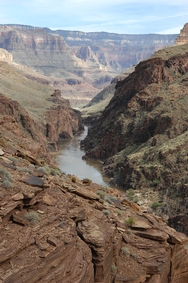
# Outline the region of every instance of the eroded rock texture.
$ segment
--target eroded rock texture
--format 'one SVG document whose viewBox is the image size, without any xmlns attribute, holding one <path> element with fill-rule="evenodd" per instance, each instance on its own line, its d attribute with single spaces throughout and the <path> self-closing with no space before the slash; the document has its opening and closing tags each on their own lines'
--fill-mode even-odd
<svg viewBox="0 0 188 283">
<path fill-rule="evenodd" d="M 188 182 L 187 175 L 188 126 L 187 117 L 188 94 L 187 90 L 188 74 L 188 44 L 179 46 L 175 46 L 158 52 L 148 60 L 144 61 L 137 65 L 135 71 L 122 81 L 118 82 L 116 86 L 116 91 L 113 98 L 105 109 L 98 121 L 90 129 L 88 135 L 83 143 L 87 151 L 86 155 L 102 159 L 104 171 L 113 179 L 113 183 L 126 189 L 136 189 L 148 187 L 157 187 L 165 204 L 160 212 L 168 215 L 172 218 L 182 214 L 187 218 L 187 201 L 188 193 L 187 186 Z M 178 230 L 188 233 L 187 226 L 179 223 Z M 178 225 L 174 221 L 174 228 Z"/>
<path fill-rule="evenodd" d="M 69 177 L 57 171 L 52 173 L 45 171 L 45 167 L 34 166 L 24 158 L 10 154 L 10 144 L 5 146 L 1 145 L 3 159 L 7 159 L 8 166 L 4 166 L 1 157 L 0 174 L 0 224 L 1 230 L 0 239 L 0 282 L 6 283 L 45 282 L 77 282 L 88 283 L 99 282 L 103 283 L 122 282 L 134 282 L 185 283 L 188 279 L 188 268 L 187 237 L 167 226 L 161 219 L 142 212 L 135 204 L 131 204 L 125 200 L 115 191 L 101 187 L 95 184 L 85 185 L 79 178 L 74 184 Z M 101 199 L 97 194 L 98 190 L 104 193 L 106 201 Z M 43 170 L 43 176 L 35 177 L 37 171 Z M 35 182 L 27 182 L 28 174 L 32 180 L 36 178 Z M 12 184 L 6 187 L 5 179 L 9 180 Z M 14 162 L 14 168 L 9 167 Z M 38 179 L 44 180 L 40 183 Z M 134 220 L 130 223 L 130 218 Z"/>
<path fill-rule="evenodd" d="M 13 57 L 11 53 L 10 53 L 6 50 L 2 48 L 0 48 L 0 61 L 11 62 L 13 61 Z"/>
<path fill-rule="evenodd" d="M 177 38 L 175 42 L 175 44 L 179 44 L 177 45 L 188 43 L 188 23 L 186 23 L 183 28 L 182 30 L 181 28 L 180 34 Z"/>
<path fill-rule="evenodd" d="M 71 105 L 75 107 L 82 106 L 86 104 L 116 76 L 125 70 L 151 55 L 155 51 L 169 45 L 172 45 L 177 35 L 124 35 L 100 32 L 94 33 L 87 33 L 76 31 L 51 30 L 47 28 L 39 28 L 30 26 L 18 25 L 0 25 L 0 47 L 5 49 L 13 55 L 15 62 L 29 67 L 48 77 L 54 87 L 61 89 L 63 96 L 71 101 Z"/>
<path fill-rule="evenodd" d="M 2 95 L 0 101 L 0 109 L 1 117 L 0 117 L 2 125 L 10 130 L 9 134 L 13 135 L 14 134 L 21 139 L 29 134 L 32 139 L 36 142 L 38 142 L 36 150 L 36 154 L 40 154 L 41 148 L 57 149 L 57 145 L 62 139 L 67 138 L 71 138 L 77 132 L 81 131 L 83 128 L 81 121 L 81 117 L 79 112 L 70 108 L 69 101 L 62 98 L 60 93 L 57 89 L 56 91 L 59 95 L 53 95 L 48 99 L 52 102 L 50 109 L 43 109 L 45 116 L 42 121 L 39 116 L 32 119 L 26 110 L 20 106 L 18 102 L 9 99 Z M 19 141 L 24 144 L 24 140 Z M 30 146 L 33 147 L 32 143 Z M 21 129 L 22 133 L 20 134 Z"/>
<path fill-rule="evenodd" d="M 46 115 L 46 134 L 49 141 L 53 144 L 59 143 L 62 140 L 68 138 L 72 138 L 75 133 L 80 131 L 84 129 L 83 128 L 81 121 L 81 117 L 79 111 L 71 109 L 69 101 L 61 97 L 61 93 L 59 90 L 55 90 L 55 91 L 51 96 L 50 100 L 52 100 L 57 105 L 51 107 L 51 109 L 47 110 Z"/>
<path fill-rule="evenodd" d="M 188 241 L 186 236 L 169 227 L 159 218 L 144 212 L 135 204 L 128 201 L 116 190 L 81 180 L 77 178 L 63 174 L 59 169 L 51 165 L 44 155 L 41 162 L 41 155 L 36 155 L 36 149 L 39 144 L 27 130 L 27 124 L 23 125 L 20 120 L 21 114 L 27 116 L 22 108 L 12 101 L 8 101 L 1 96 L 1 102 L 0 123 L 0 253 L 0 283 L 40 283 L 44 282 L 55 283 L 92 283 L 96 282 L 105 283 L 123 282 L 132 283 L 186 283 L 188 279 L 188 253 L 187 249 Z M 6 101 L 6 107 L 2 108 Z"/>
</svg>

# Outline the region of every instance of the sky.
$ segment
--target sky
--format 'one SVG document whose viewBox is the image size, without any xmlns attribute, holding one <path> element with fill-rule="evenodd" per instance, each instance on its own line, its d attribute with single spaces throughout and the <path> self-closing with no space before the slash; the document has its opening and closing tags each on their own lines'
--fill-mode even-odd
<svg viewBox="0 0 188 283">
<path fill-rule="evenodd" d="M 37 27 L 47 27 L 54 30 L 58 29 L 79 31 L 88 32 L 109 32 L 123 34 L 149 34 L 153 33 L 162 34 L 179 34 L 185 23 L 188 23 L 188 0 L 102 0 L 25 0 L 0 0 L 0 24 L 18 24 L 29 25 Z"/>
</svg>

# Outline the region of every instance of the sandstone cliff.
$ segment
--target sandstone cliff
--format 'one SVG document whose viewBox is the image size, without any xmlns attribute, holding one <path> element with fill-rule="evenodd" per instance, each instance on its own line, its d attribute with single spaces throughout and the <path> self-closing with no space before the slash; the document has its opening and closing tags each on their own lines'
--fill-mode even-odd
<svg viewBox="0 0 188 283">
<path fill-rule="evenodd" d="M 11 53 L 10 53 L 6 50 L 2 48 L 0 48 L 0 61 L 11 62 L 13 61 L 13 57 Z"/>
<path fill-rule="evenodd" d="M 115 95 L 105 109 L 97 123 L 90 128 L 88 135 L 83 143 L 87 151 L 87 155 L 93 157 L 102 159 L 104 162 L 104 169 L 107 174 L 112 177 L 112 182 L 126 189 L 142 189 L 154 187 L 158 194 L 158 199 L 163 202 L 159 213 L 162 215 L 169 215 L 171 224 L 180 230 L 188 233 L 187 216 L 186 212 L 188 192 L 187 187 L 188 182 L 187 175 L 187 153 L 188 147 L 187 130 L 188 126 L 187 117 L 187 107 L 188 103 L 187 98 L 188 62 L 188 45 L 176 46 L 159 51 L 148 60 L 142 62 L 137 65 L 135 71 L 122 81 L 117 83 Z"/>
<path fill-rule="evenodd" d="M 38 28 L 29 26 L 15 25 L 8 25 L 6 26 L 0 25 L 0 47 L 5 49 L 13 55 L 15 62 L 25 65 L 49 77 L 50 82 L 56 88 L 60 89 L 63 96 L 71 101 L 71 106 L 84 105 L 100 91 L 109 84 L 114 77 L 133 65 L 150 56 L 155 51 L 165 46 L 172 45 L 177 35 L 122 35 L 107 33 L 86 33 L 60 30 L 54 31 L 47 28 Z"/>
<path fill-rule="evenodd" d="M 181 28 L 180 35 L 176 38 L 175 43 L 175 44 L 179 44 L 177 45 L 188 43 L 188 23 L 186 23 L 183 28 L 182 30 Z"/>
</svg>

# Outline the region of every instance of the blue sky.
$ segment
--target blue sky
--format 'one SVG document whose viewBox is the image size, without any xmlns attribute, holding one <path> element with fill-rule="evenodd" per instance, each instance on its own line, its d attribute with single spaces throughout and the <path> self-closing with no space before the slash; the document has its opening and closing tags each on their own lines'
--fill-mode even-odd
<svg viewBox="0 0 188 283">
<path fill-rule="evenodd" d="M 22 24 L 40 27 L 48 27 L 52 29 L 77 30 L 87 32 L 102 31 L 126 34 L 147 34 L 151 33 L 170 34 L 178 34 L 188 20 L 188 0 L 162 0 L 91 0 L 34 0 L 0 0 L 0 24 Z"/>
</svg>

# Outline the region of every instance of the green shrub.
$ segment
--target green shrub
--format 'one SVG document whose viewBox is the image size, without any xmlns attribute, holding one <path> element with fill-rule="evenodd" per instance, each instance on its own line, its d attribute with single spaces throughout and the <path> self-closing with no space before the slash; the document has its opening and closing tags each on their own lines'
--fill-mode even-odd
<svg viewBox="0 0 188 283">
<path fill-rule="evenodd" d="M 0 175 L 4 178 L 9 179 L 7 180 L 12 181 L 12 176 L 9 172 L 9 171 L 2 167 L 0 167 Z"/>
<path fill-rule="evenodd" d="M 73 183 L 76 183 L 76 177 L 74 176 L 72 176 L 72 179 L 71 179 Z"/>
<path fill-rule="evenodd" d="M 50 174 L 53 176 L 59 176 L 61 173 L 59 168 L 50 168 Z"/>
<path fill-rule="evenodd" d="M 97 192 L 97 196 L 98 194 L 100 198 L 103 199 L 104 199 L 105 195 L 102 191 L 98 190 Z"/>
<path fill-rule="evenodd" d="M 83 183 L 88 184 L 90 185 L 92 182 L 89 178 L 84 178 L 82 181 Z"/>
<path fill-rule="evenodd" d="M 50 170 L 49 166 L 45 164 L 43 167 L 44 168 L 46 173 L 49 174 L 50 174 Z"/>
<path fill-rule="evenodd" d="M 151 186 L 154 187 L 158 186 L 160 184 L 160 180 L 156 179 L 152 181 Z"/>
<path fill-rule="evenodd" d="M 114 263 L 111 267 L 111 269 L 112 273 L 116 273 L 117 272 L 117 268 L 115 264 Z"/>
<path fill-rule="evenodd" d="M 44 168 L 44 173 L 51 174 L 49 175 L 55 176 L 59 176 L 61 174 L 61 170 L 57 167 L 56 168 L 52 168 L 45 164 L 43 167 L 38 167 L 40 168 Z"/>
<path fill-rule="evenodd" d="M 116 211 L 117 215 L 121 215 L 122 213 L 122 211 L 118 209 Z"/>
<path fill-rule="evenodd" d="M 134 203 L 137 203 L 139 201 L 138 197 L 134 197 L 133 200 Z"/>
<path fill-rule="evenodd" d="M 8 188 L 12 187 L 12 183 L 11 182 L 13 178 L 11 174 L 6 169 L 2 167 L 0 167 L 0 177 L 1 175 L 3 179 L 2 184 L 2 185 L 4 188 Z"/>
<path fill-rule="evenodd" d="M 134 194 L 135 193 L 133 189 L 129 189 L 127 192 L 127 196 L 130 201 L 133 200 Z"/>
<path fill-rule="evenodd" d="M 126 225 L 129 227 L 131 227 L 135 222 L 134 218 L 133 217 L 129 217 L 129 218 L 125 220 Z"/>
<path fill-rule="evenodd" d="M 110 204 L 112 204 L 113 203 L 110 197 L 108 196 L 104 196 L 104 200 Z"/>
<path fill-rule="evenodd" d="M 155 210 L 159 207 L 161 207 L 163 205 L 157 202 L 154 202 L 151 206 L 152 209 Z"/>
<path fill-rule="evenodd" d="M 40 220 L 40 218 L 37 212 L 32 211 L 32 212 L 27 213 L 25 216 L 26 219 L 30 221 L 32 225 L 33 225 L 39 222 Z"/>
<path fill-rule="evenodd" d="M 5 178 L 2 183 L 2 185 L 4 188 L 8 188 L 12 187 L 12 183 L 6 178 Z"/>
<path fill-rule="evenodd" d="M 130 252 L 128 248 L 124 247 L 122 247 L 121 250 L 124 255 L 130 255 Z"/>
<path fill-rule="evenodd" d="M 8 159 L 15 163 L 19 162 L 18 161 L 18 159 L 13 156 L 9 156 Z"/>
</svg>

